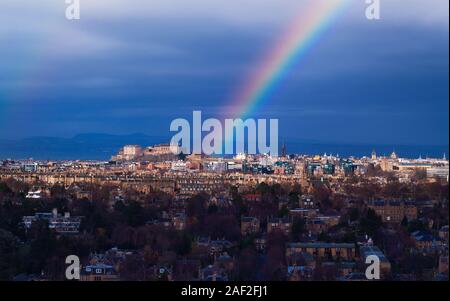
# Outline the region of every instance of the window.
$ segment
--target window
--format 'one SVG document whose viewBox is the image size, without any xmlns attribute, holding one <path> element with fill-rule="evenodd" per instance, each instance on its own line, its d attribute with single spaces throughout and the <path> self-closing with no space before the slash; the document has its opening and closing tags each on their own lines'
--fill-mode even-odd
<svg viewBox="0 0 450 301">
<path fill-rule="evenodd" d="M 354 256 L 352 256 L 353 254 L 353 249 L 349 248 L 347 250 L 347 256 L 350 258 Z"/>
</svg>

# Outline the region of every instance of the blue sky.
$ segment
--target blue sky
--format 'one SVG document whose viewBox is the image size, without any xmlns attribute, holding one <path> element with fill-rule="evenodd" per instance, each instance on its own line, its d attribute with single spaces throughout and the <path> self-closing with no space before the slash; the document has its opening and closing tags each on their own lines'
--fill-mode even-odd
<svg viewBox="0 0 450 301">
<path fill-rule="evenodd" d="M 191 116 L 193 110 L 203 110 L 206 117 L 220 116 L 231 96 L 244 84 L 263 56 L 274 44 L 295 16 L 312 1 L 302 0 L 148 0 L 81 0 L 81 21 L 69 22 L 64 17 L 65 0 L 3 0 L 0 7 L 0 138 L 43 136 L 69 137 L 80 133 L 95 132 L 118 134 L 141 133 L 159 136 L 168 136 L 171 119 Z M 353 4 L 321 38 L 307 56 L 296 64 L 264 105 L 250 117 L 280 118 L 280 136 L 331 142 L 390 144 L 448 144 L 449 125 L 448 58 L 448 0 L 381 0 L 381 21 L 368 21 L 364 16 L 365 0 L 353 0 Z"/>
</svg>

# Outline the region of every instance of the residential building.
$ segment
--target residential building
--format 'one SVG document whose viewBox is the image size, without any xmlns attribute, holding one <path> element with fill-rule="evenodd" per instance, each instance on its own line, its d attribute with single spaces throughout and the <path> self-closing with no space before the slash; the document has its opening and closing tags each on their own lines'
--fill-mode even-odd
<svg viewBox="0 0 450 301">
<path fill-rule="evenodd" d="M 351 260 L 356 257 L 356 253 L 355 244 L 351 243 L 336 243 L 314 242 L 301 242 L 297 243 L 288 243 L 286 249 L 286 257 L 289 257 L 299 253 L 306 252 L 312 255 L 317 258 L 333 259 L 340 259 Z"/>
<path fill-rule="evenodd" d="M 244 235 L 255 234 L 260 232 L 260 222 L 258 218 L 254 217 L 242 217 L 241 220 L 241 234 Z"/>
<path fill-rule="evenodd" d="M 292 230 L 292 226 L 293 222 L 291 218 L 273 218 L 273 217 L 268 219 L 267 226 L 267 232 L 270 233 L 278 231 L 288 235 L 290 234 Z"/>
</svg>

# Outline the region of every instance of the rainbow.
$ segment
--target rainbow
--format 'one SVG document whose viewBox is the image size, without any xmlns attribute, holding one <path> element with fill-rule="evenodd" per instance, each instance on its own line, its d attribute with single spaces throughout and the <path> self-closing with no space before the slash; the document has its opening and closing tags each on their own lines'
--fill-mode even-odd
<svg viewBox="0 0 450 301">
<path fill-rule="evenodd" d="M 227 114 L 234 118 L 244 118 L 253 111 L 269 97 L 274 89 L 290 70 L 314 45 L 346 7 L 350 0 L 313 0 L 307 7 L 294 21 L 275 48 L 271 50 L 257 71 L 244 87 L 232 99 L 229 106 L 230 110 Z"/>
</svg>

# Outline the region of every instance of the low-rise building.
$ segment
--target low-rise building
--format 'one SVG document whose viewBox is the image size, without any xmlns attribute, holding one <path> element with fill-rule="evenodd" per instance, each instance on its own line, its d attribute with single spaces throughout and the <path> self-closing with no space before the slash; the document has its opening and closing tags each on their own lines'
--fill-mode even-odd
<svg viewBox="0 0 450 301">
<path fill-rule="evenodd" d="M 376 200 L 368 203 L 368 207 L 374 210 L 376 214 L 382 217 L 382 221 L 388 223 L 392 223 L 397 224 L 402 222 L 405 217 L 409 220 L 417 219 L 417 208 L 414 204 L 410 202 L 389 200 Z"/>
<path fill-rule="evenodd" d="M 418 249 L 425 252 L 427 251 L 431 251 L 441 247 L 443 245 L 443 241 L 440 237 L 436 237 L 428 231 L 419 230 L 412 233 L 411 232 L 411 237 L 413 240 L 415 244 Z"/>
<path fill-rule="evenodd" d="M 267 237 L 265 235 L 261 235 L 263 236 L 257 237 L 254 240 L 255 247 L 258 252 L 263 253 L 266 251 L 267 247 Z"/>
<path fill-rule="evenodd" d="M 449 167 L 448 165 L 446 166 L 437 166 L 429 168 L 426 170 L 428 179 L 429 178 L 433 178 L 446 179 L 448 182 L 449 174 Z"/>
<path fill-rule="evenodd" d="M 289 215 L 293 217 L 304 218 L 312 218 L 316 217 L 319 213 L 319 209 L 303 208 L 295 208 L 297 209 L 292 209 L 289 211 Z"/>
<path fill-rule="evenodd" d="M 447 274 L 447 278 L 448 277 L 449 269 L 449 258 L 447 253 L 446 255 L 442 255 L 439 257 L 438 272 L 438 273 Z"/>
<path fill-rule="evenodd" d="M 81 275 L 81 281 L 117 281 L 120 279 L 118 274 L 117 272 L 112 265 L 109 265 L 101 263 L 98 263 L 94 264 L 90 264 L 82 268 Z"/>
<path fill-rule="evenodd" d="M 244 235 L 255 234 L 260 232 L 260 222 L 258 218 L 254 217 L 242 217 L 241 220 L 241 234 Z"/>
<path fill-rule="evenodd" d="M 178 213 L 172 217 L 172 221 L 173 227 L 177 230 L 181 231 L 185 229 L 186 227 L 186 217 L 184 213 Z"/>
<path fill-rule="evenodd" d="M 299 253 L 306 252 L 312 255 L 317 258 L 333 259 L 340 259 L 351 260 L 356 257 L 355 244 L 351 243 L 336 243 L 314 242 L 300 242 L 298 243 L 288 243 L 286 247 L 286 257 L 289 257 Z"/>
<path fill-rule="evenodd" d="M 442 227 L 441 227 L 439 231 L 439 237 L 445 241 L 448 242 L 449 240 L 449 226 L 447 225 Z"/>
<path fill-rule="evenodd" d="M 289 235 L 290 234 L 292 230 L 292 226 L 293 222 L 291 218 L 269 218 L 267 224 L 267 233 L 278 232 L 276 231 L 281 232 L 287 235 Z"/>
<path fill-rule="evenodd" d="M 70 216 L 70 213 L 67 212 L 63 215 L 58 214 L 57 209 L 55 209 L 50 213 L 36 213 L 32 216 L 25 216 L 21 219 L 26 229 L 31 229 L 33 223 L 42 220 L 47 221 L 49 229 L 54 230 L 58 234 L 78 234 L 81 223 L 83 217 L 79 216 Z"/>
</svg>

